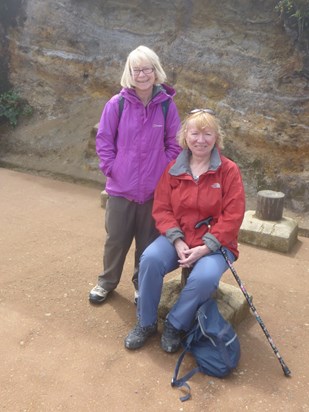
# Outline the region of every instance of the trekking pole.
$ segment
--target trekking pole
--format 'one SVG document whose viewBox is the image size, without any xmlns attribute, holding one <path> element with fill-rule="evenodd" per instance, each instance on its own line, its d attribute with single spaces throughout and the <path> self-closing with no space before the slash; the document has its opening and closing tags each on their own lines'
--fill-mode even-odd
<svg viewBox="0 0 309 412">
<path fill-rule="evenodd" d="M 266 327 L 261 318 L 258 314 L 255 307 L 252 302 L 252 301 L 245 288 L 237 273 L 229 259 L 227 254 L 225 250 L 221 246 L 220 250 L 227 264 L 234 276 L 249 305 L 256 319 L 261 327 L 271 346 L 280 363 L 284 373 L 288 378 L 291 374 L 291 372 L 280 355 L 278 350 L 273 341 Z"/>
</svg>

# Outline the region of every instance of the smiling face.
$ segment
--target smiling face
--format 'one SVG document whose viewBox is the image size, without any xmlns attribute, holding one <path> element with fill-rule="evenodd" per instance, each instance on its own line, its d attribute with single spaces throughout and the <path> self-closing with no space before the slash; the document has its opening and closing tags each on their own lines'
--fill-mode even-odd
<svg viewBox="0 0 309 412">
<path fill-rule="evenodd" d="M 133 64 L 131 68 L 132 84 L 137 91 L 144 92 L 151 91 L 155 83 L 156 79 L 156 74 L 155 70 L 151 64 L 146 60 L 141 60 L 137 63 Z"/>
<path fill-rule="evenodd" d="M 224 132 L 221 127 L 219 120 L 215 114 L 210 113 L 210 109 L 196 109 L 189 113 L 182 123 L 182 126 L 177 135 L 179 144 L 184 149 L 190 147 L 190 150 L 194 146 L 204 146 L 211 147 L 210 152 L 215 144 L 220 149 L 224 149 Z"/>
<path fill-rule="evenodd" d="M 217 139 L 217 135 L 215 131 L 209 127 L 199 128 L 196 126 L 194 121 L 190 121 L 192 122 L 188 122 L 186 136 L 186 142 L 188 147 L 191 151 L 194 157 L 202 158 L 206 158 L 210 157 L 211 152 L 215 144 Z"/>
</svg>

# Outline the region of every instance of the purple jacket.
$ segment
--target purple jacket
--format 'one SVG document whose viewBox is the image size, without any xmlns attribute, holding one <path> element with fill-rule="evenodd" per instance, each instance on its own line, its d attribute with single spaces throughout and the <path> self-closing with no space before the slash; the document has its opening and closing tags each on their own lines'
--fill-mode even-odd
<svg viewBox="0 0 309 412">
<path fill-rule="evenodd" d="M 100 160 L 100 168 L 107 178 L 105 189 L 110 196 L 120 196 L 139 203 L 144 203 L 153 198 L 155 188 L 162 173 L 169 162 L 177 157 L 181 149 L 178 145 L 175 137 L 180 125 L 180 121 L 177 109 L 173 99 L 175 92 L 172 87 L 165 85 L 155 86 L 152 98 L 145 108 L 133 89 L 125 88 L 120 92 L 124 99 L 123 111 L 119 122 L 119 95 L 113 96 L 106 104 L 102 113 L 96 138 L 96 150 Z M 170 102 L 165 122 L 161 102 L 170 98 Z"/>
</svg>

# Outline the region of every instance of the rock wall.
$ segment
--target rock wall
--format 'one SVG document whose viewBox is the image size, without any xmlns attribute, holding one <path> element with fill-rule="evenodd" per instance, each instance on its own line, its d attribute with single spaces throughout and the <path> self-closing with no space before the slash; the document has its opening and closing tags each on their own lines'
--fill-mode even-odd
<svg viewBox="0 0 309 412">
<path fill-rule="evenodd" d="M 127 54 L 141 43 L 154 49 L 160 56 L 170 82 L 177 90 L 176 101 L 182 116 L 189 110 L 196 107 L 213 107 L 222 120 L 227 133 L 225 153 L 238 162 L 243 173 L 247 192 L 254 193 L 262 189 L 280 190 L 285 193 L 288 207 L 300 211 L 309 211 L 308 193 L 309 171 L 309 131 L 308 116 L 309 110 L 307 53 L 297 47 L 295 37 L 288 36 L 274 8 L 276 1 L 258 0 L 177 0 L 168 2 L 157 0 L 104 1 L 96 0 L 21 0 L 16 2 L 16 25 L 11 25 L 6 32 L 10 82 L 21 90 L 40 115 L 35 121 L 60 118 L 71 110 L 80 120 L 87 106 L 100 102 L 91 121 L 97 123 L 104 101 L 120 89 L 119 81 Z M 47 145 L 44 138 L 24 140 L 23 133 L 16 130 L 5 150 L 15 151 L 18 141 L 25 151 L 40 147 L 47 156 L 54 143 L 56 147 L 66 146 L 67 135 L 64 127 L 60 127 L 56 135 L 49 136 Z M 85 129 L 75 131 L 75 139 L 78 143 L 78 133 L 83 133 L 82 142 L 85 138 Z"/>
</svg>

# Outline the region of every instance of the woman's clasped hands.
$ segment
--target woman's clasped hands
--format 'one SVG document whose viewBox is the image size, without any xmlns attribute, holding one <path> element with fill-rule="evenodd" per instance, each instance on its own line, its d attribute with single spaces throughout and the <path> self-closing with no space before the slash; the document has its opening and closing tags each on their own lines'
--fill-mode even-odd
<svg viewBox="0 0 309 412">
<path fill-rule="evenodd" d="M 178 262 L 180 267 L 184 268 L 188 268 L 192 267 L 194 263 L 202 257 L 210 253 L 210 252 L 209 248 L 205 245 L 197 246 L 190 249 L 183 239 L 179 238 L 175 240 L 174 245 L 177 252 L 179 258 Z"/>
</svg>

